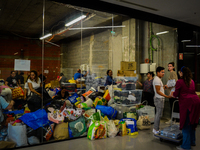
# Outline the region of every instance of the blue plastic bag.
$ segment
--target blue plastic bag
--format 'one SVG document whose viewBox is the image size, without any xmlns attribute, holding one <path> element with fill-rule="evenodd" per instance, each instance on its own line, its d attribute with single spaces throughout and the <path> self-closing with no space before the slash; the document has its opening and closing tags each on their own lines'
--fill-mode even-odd
<svg viewBox="0 0 200 150">
<path fill-rule="evenodd" d="M 48 120 L 46 111 L 44 109 L 40 109 L 36 111 L 31 113 L 28 113 L 19 118 L 21 120 L 27 125 L 35 130 L 39 128 L 47 125 L 48 123 L 49 125 L 49 120 Z"/>
<path fill-rule="evenodd" d="M 73 138 L 72 132 L 70 128 L 71 127 L 68 127 L 69 135 L 70 138 Z"/>
<path fill-rule="evenodd" d="M 120 120 L 119 123 L 123 121 L 133 121 L 134 122 L 134 126 L 130 126 L 130 127 L 127 125 L 127 128 L 132 128 L 131 129 L 132 132 L 137 132 L 138 131 L 137 126 L 137 121 L 133 118 L 124 118 Z"/>
<path fill-rule="evenodd" d="M 77 101 L 76 97 L 77 99 L 79 97 L 77 93 L 74 93 L 72 96 L 68 97 L 68 100 L 73 104 L 75 104 Z"/>
<path fill-rule="evenodd" d="M 14 113 L 15 115 L 18 114 L 23 114 L 24 113 L 24 109 L 22 109 L 20 110 L 12 111 L 4 110 L 4 112 L 2 113 L 6 114 L 10 114 Z"/>
<path fill-rule="evenodd" d="M 102 113 L 108 117 L 110 119 L 115 119 L 117 115 L 117 109 L 116 111 L 113 107 L 109 106 L 98 105 L 97 104 L 96 109 L 99 109 L 101 112 Z"/>
</svg>

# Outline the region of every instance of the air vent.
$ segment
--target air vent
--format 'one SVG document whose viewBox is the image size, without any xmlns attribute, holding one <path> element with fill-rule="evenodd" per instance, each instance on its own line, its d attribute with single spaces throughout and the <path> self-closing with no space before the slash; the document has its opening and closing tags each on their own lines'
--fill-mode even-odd
<svg viewBox="0 0 200 150">
<path fill-rule="evenodd" d="M 135 3 L 129 1 L 123 0 L 115 0 L 117 1 L 131 5 L 143 8 L 148 9 L 154 11 L 158 11 L 158 9 L 153 8 L 146 6 Z"/>
</svg>

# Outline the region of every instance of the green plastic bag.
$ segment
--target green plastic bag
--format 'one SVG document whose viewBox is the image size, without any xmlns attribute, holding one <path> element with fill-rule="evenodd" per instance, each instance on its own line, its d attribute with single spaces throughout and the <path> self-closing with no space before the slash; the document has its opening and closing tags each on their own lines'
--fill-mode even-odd
<svg viewBox="0 0 200 150">
<path fill-rule="evenodd" d="M 106 122 L 104 121 L 92 121 L 88 130 L 87 138 L 91 140 L 100 139 L 102 139 L 107 137 L 107 129 Z"/>
</svg>

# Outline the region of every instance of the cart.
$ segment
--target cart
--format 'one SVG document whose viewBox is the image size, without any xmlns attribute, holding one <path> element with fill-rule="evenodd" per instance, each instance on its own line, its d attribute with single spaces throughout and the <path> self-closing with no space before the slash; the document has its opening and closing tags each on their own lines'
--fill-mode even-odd
<svg viewBox="0 0 200 150">
<path fill-rule="evenodd" d="M 176 139 L 165 136 L 160 135 L 160 133 L 156 134 L 153 135 L 158 138 L 159 138 L 161 142 L 164 140 L 171 141 L 176 143 L 180 143 L 182 140 L 182 135 L 180 138 Z M 171 119 L 171 123 L 170 127 L 172 127 L 172 119 L 174 118 L 178 118 L 179 120 L 180 116 L 179 113 L 174 112 L 174 106 L 177 101 L 178 103 L 178 100 L 175 100 L 173 104 L 172 111 Z"/>
</svg>

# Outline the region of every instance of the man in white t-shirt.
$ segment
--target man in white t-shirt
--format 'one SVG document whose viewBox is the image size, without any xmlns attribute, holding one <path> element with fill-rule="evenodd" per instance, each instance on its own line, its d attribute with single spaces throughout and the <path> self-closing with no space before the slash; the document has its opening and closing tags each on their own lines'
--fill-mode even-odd
<svg viewBox="0 0 200 150">
<path fill-rule="evenodd" d="M 165 71 L 163 70 L 166 68 L 161 67 L 157 67 L 156 72 L 157 76 L 154 78 L 153 82 L 153 86 L 155 94 L 154 99 L 154 103 L 156 107 L 156 113 L 154 123 L 154 127 L 153 132 L 154 134 L 158 134 L 159 132 L 160 118 L 162 117 L 162 113 L 163 113 L 165 97 L 167 98 L 171 98 L 171 96 L 168 96 L 164 94 L 164 88 L 163 84 L 161 80 L 162 76 L 163 78 L 164 76 Z"/>
</svg>

